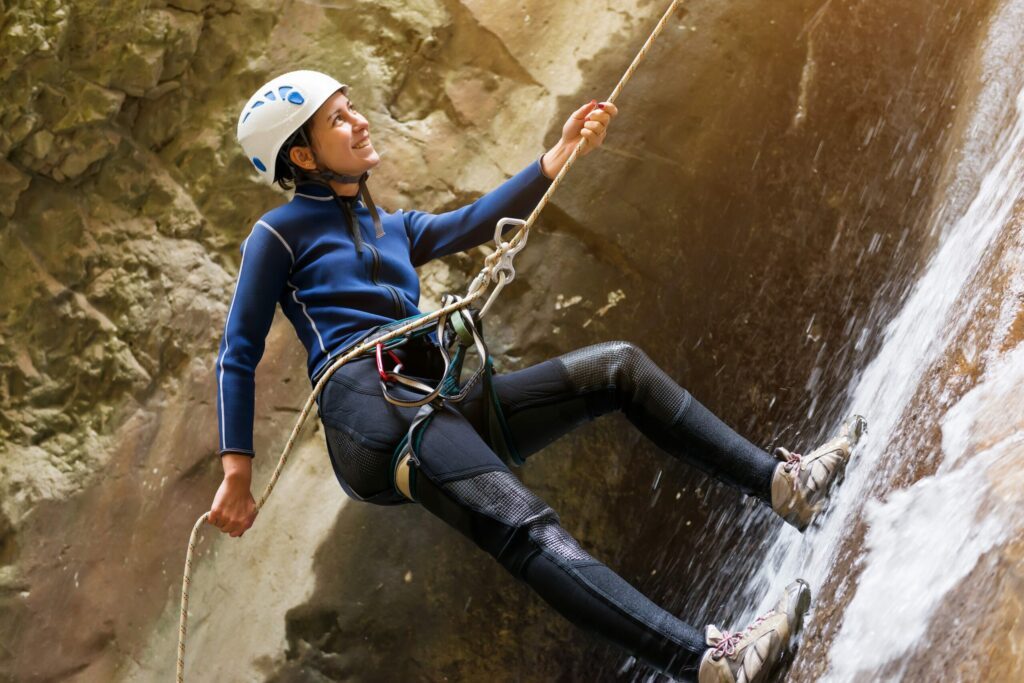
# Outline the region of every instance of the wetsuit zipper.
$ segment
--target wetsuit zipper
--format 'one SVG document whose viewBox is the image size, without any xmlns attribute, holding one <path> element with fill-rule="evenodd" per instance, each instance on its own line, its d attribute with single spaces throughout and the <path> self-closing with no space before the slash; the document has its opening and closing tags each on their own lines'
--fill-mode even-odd
<svg viewBox="0 0 1024 683">
<path fill-rule="evenodd" d="M 389 285 L 382 283 L 377 279 L 380 271 L 381 261 L 380 252 L 372 245 L 368 243 L 364 243 L 369 249 L 373 257 L 373 267 L 371 277 L 373 283 L 385 289 L 391 297 L 396 311 L 396 318 L 401 319 L 407 317 L 404 303 L 395 288 Z"/>
<path fill-rule="evenodd" d="M 382 287 L 388 292 L 396 311 L 396 319 L 401 319 L 408 317 L 406 313 L 406 308 L 401 297 L 395 288 L 389 285 L 382 283 L 378 279 L 381 267 L 382 261 L 380 253 L 373 245 L 362 239 L 362 245 L 366 246 L 370 251 L 373 258 L 373 262 L 371 274 L 371 280 L 373 284 Z M 354 228 L 357 233 L 353 235 L 354 239 L 363 237 L 362 232 L 362 225 L 353 209 L 350 214 L 355 224 Z"/>
</svg>

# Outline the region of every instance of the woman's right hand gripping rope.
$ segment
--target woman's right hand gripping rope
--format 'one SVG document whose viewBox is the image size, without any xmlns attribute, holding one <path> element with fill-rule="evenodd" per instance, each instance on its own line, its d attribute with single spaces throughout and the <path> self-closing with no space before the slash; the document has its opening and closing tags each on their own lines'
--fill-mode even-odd
<svg viewBox="0 0 1024 683">
<path fill-rule="evenodd" d="M 224 469 L 224 478 L 214 498 L 208 517 L 208 522 L 232 537 L 239 537 L 254 524 L 256 513 L 256 504 L 251 492 L 252 458 L 242 454 L 227 453 L 221 456 Z"/>
</svg>

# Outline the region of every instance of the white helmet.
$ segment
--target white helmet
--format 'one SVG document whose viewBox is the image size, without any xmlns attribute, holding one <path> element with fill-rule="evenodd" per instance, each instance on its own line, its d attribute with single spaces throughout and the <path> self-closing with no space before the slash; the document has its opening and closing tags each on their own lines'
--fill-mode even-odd
<svg viewBox="0 0 1024 683">
<path fill-rule="evenodd" d="M 274 182 L 277 157 L 282 146 L 318 109 L 328 98 L 338 91 L 347 94 L 348 86 L 323 73 L 306 70 L 300 70 L 284 74 L 271 80 L 256 91 L 244 107 L 239 117 L 236 135 L 248 158 L 268 185 Z"/>
</svg>

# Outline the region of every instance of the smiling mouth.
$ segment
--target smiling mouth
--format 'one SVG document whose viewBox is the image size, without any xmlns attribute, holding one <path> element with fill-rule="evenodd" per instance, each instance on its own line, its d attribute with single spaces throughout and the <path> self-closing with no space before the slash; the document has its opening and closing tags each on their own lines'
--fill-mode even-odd
<svg viewBox="0 0 1024 683">
<path fill-rule="evenodd" d="M 353 147 L 353 149 L 361 149 L 366 147 L 370 145 L 370 141 L 368 137 L 361 142 Z"/>
</svg>

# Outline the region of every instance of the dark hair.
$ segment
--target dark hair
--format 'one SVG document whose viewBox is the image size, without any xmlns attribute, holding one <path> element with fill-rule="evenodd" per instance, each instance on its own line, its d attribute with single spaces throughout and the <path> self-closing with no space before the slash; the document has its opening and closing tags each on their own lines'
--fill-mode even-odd
<svg viewBox="0 0 1024 683">
<path fill-rule="evenodd" d="M 311 140 L 313 117 L 309 117 L 282 146 L 275 163 L 275 178 L 274 183 L 286 190 L 294 189 L 296 184 L 306 179 L 307 175 L 302 169 L 298 168 L 291 162 L 289 154 L 291 149 L 298 146 L 305 146 L 305 140 Z"/>
</svg>

